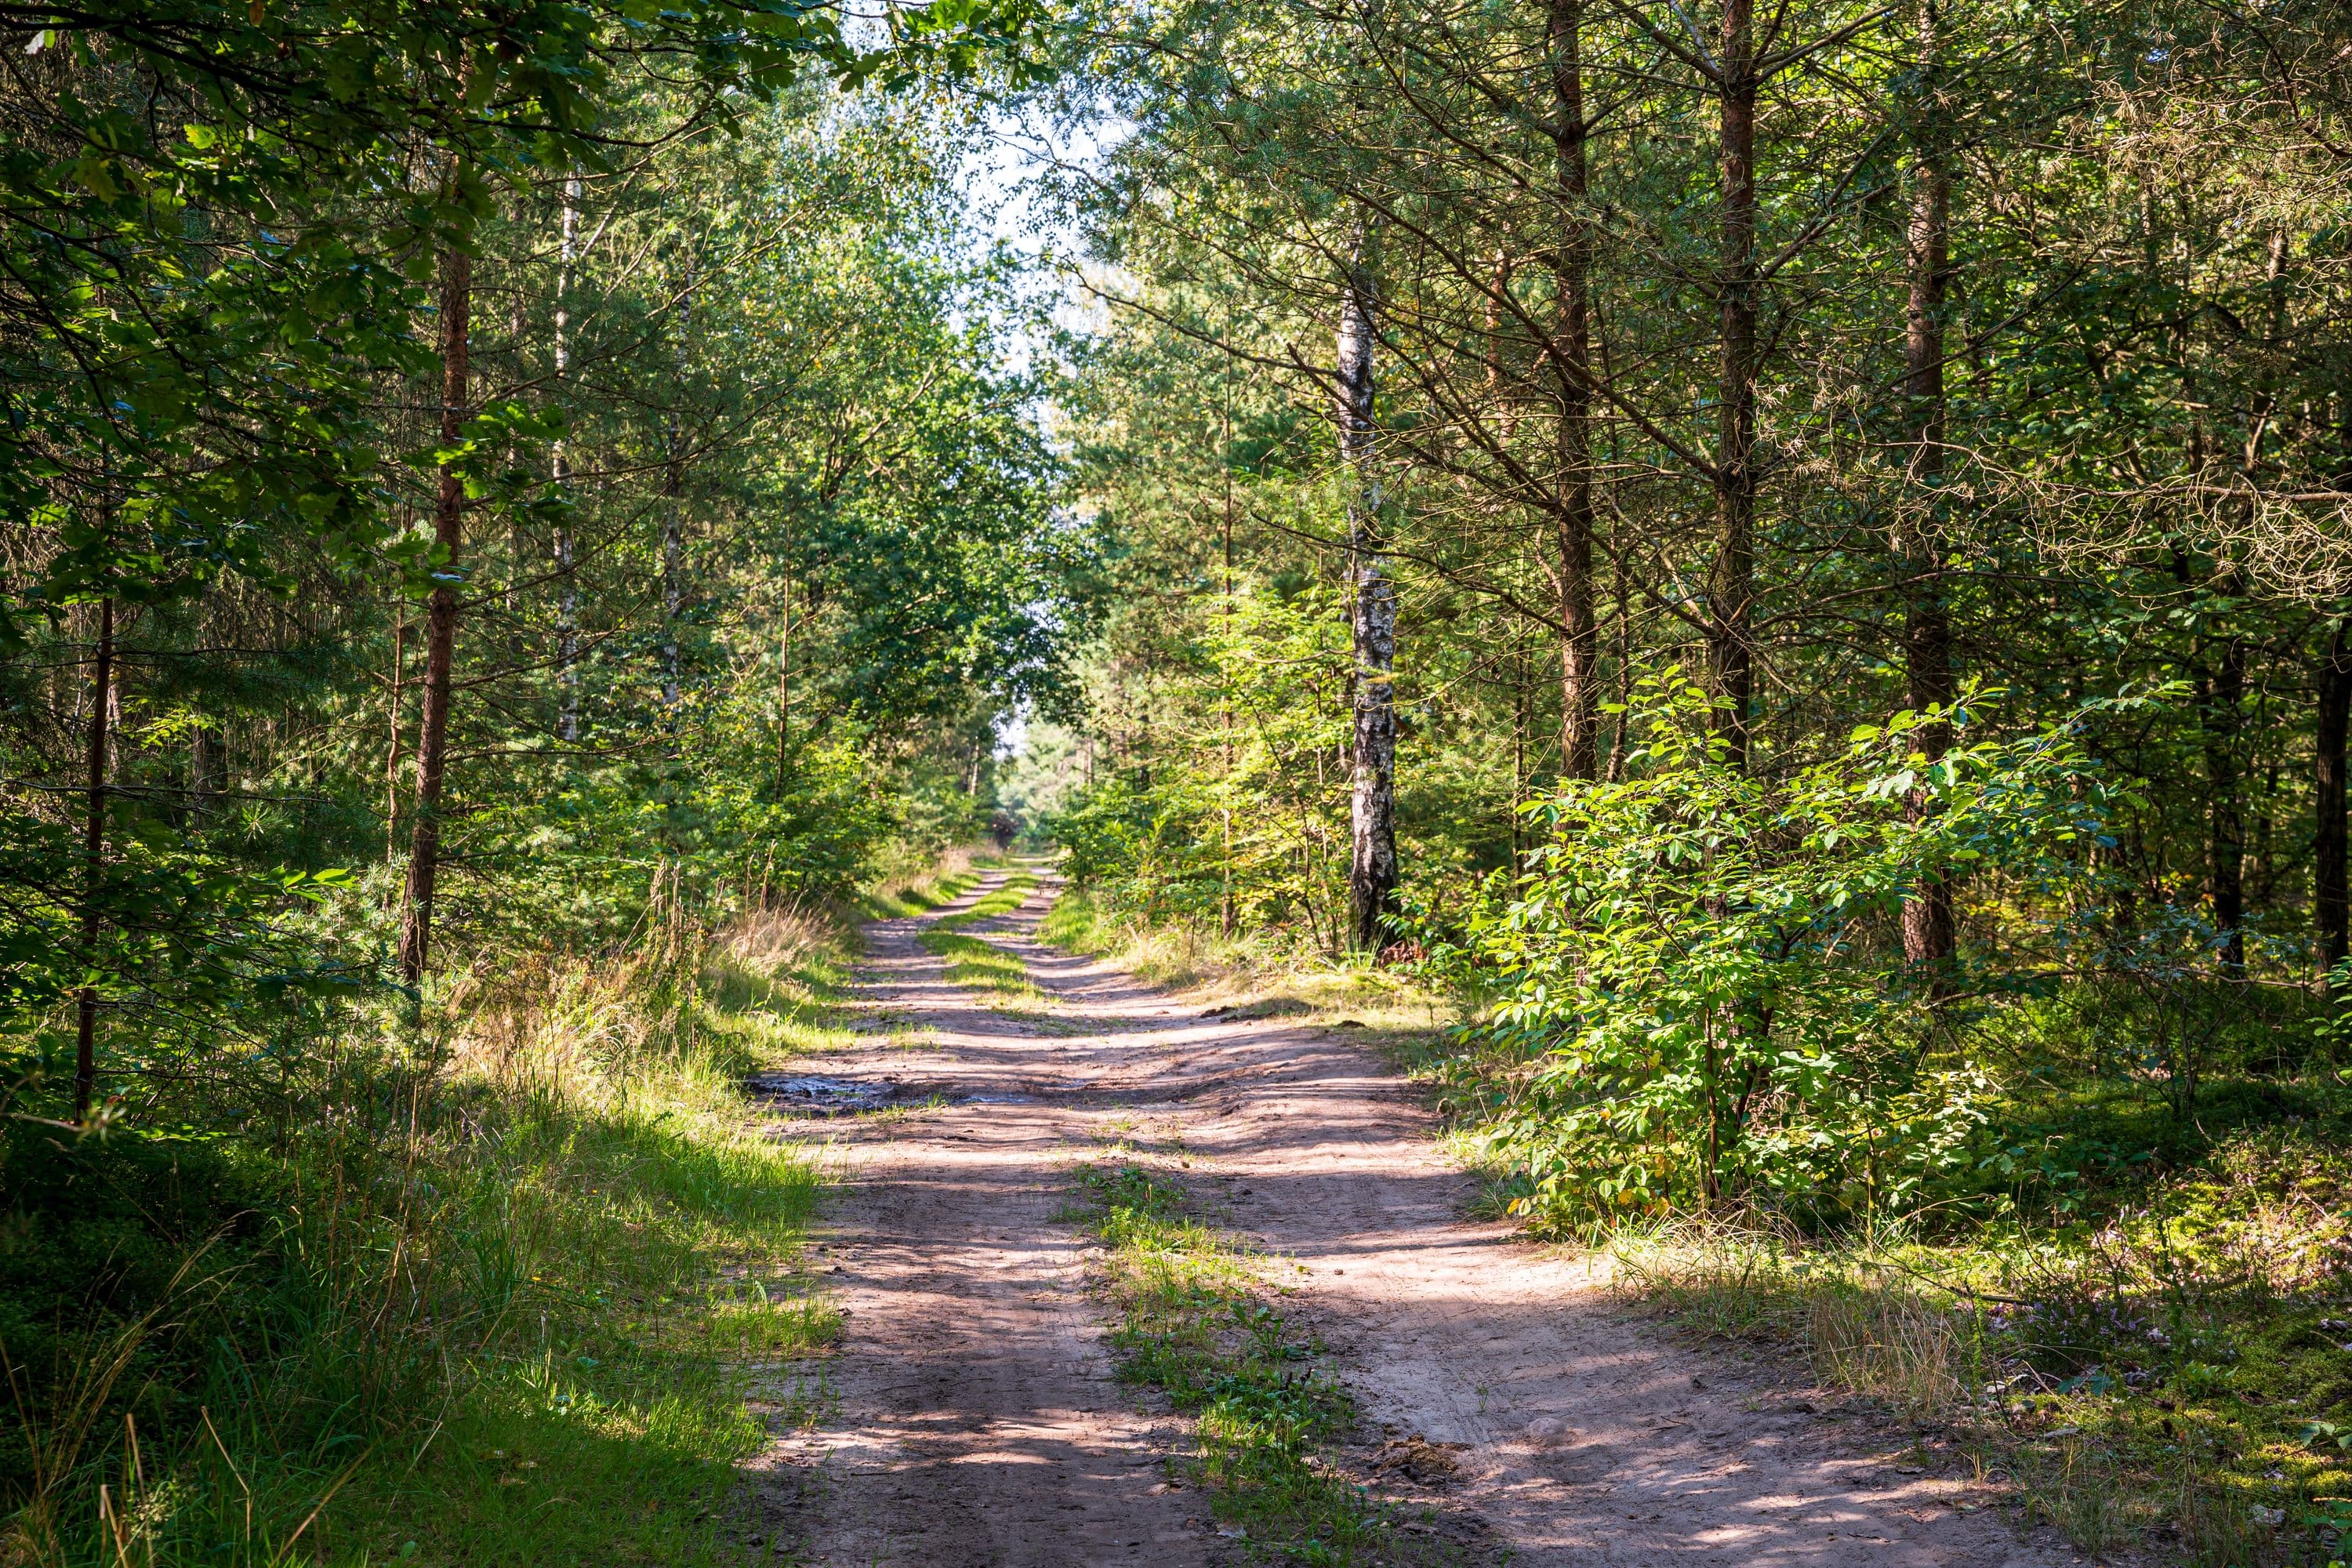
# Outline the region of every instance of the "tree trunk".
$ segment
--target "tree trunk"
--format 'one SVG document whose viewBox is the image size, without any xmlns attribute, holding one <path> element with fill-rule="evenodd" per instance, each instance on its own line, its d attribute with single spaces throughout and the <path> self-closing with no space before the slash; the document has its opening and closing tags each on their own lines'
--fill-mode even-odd
<svg viewBox="0 0 2352 1568">
<path fill-rule="evenodd" d="M 682 694 L 682 659 L 678 624 L 684 603 L 682 579 L 683 521 L 682 500 L 682 465 L 677 457 L 679 438 L 673 429 L 670 459 L 665 479 L 664 493 L 667 503 L 662 528 L 662 595 L 664 610 L 663 658 L 663 702 L 665 720 L 674 737 L 679 720 L 678 709 Z"/>
<path fill-rule="evenodd" d="M 2314 913 L 2325 965 L 2331 969 L 2352 953 L 2352 887 L 2347 887 L 2347 727 L 2352 727 L 2352 647 L 2347 647 L 2347 619 L 2339 616 L 2330 627 L 2326 652 L 2319 674 L 2318 703 L 2315 725 Z"/>
<path fill-rule="evenodd" d="M 508 510 L 507 556 L 504 566 L 506 579 L 501 597 L 503 609 L 509 617 L 520 617 L 523 607 L 522 588 L 528 548 L 522 507 L 510 507 Z M 510 293 L 508 338 L 509 349 L 520 367 L 522 361 L 528 330 L 525 291 L 518 288 Z M 510 434 L 505 451 L 505 467 L 511 471 L 520 466 L 522 454 L 519 445 Z"/>
<path fill-rule="evenodd" d="M 569 745 L 580 739 L 578 591 L 575 569 L 576 543 L 566 513 L 555 534 L 555 557 L 559 577 L 558 664 L 561 692 L 558 726 L 560 738 Z M 576 264 L 582 181 L 576 174 L 567 176 L 563 188 L 553 334 L 553 368 L 556 397 L 562 399 L 570 362 L 569 300 Z M 568 501 L 569 466 L 567 440 L 559 437 L 552 448 L 551 478 L 559 500 Z"/>
<path fill-rule="evenodd" d="M 1756 393 L 1759 288 L 1756 257 L 1758 215 L 1754 172 L 1754 146 L 1759 84 L 1755 69 L 1752 0 L 1725 0 L 1719 46 L 1720 200 L 1718 292 L 1721 342 L 1718 447 L 1713 479 L 1717 518 L 1717 549 L 1707 584 L 1709 652 L 1718 712 L 1717 722 L 1727 763 L 1744 768 L 1749 752 L 1753 720 L 1754 532 L 1759 481 L 1756 465 Z"/>
<path fill-rule="evenodd" d="M 190 737 L 190 784 L 192 815 L 199 818 L 210 813 L 214 799 L 224 788 L 226 766 L 224 739 L 220 731 L 208 722 L 200 722 Z"/>
<path fill-rule="evenodd" d="M 682 657 L 679 624 L 685 603 L 683 567 L 685 439 L 680 414 L 675 405 L 667 423 L 667 461 L 664 485 L 665 509 L 662 533 L 664 627 L 663 657 L 664 666 L 663 699 L 666 720 L 675 738 L 682 696 Z M 684 292 L 680 295 L 675 355 L 677 375 L 673 397 L 684 396 L 692 293 L 695 286 L 693 261 L 689 253 Z"/>
<path fill-rule="evenodd" d="M 1942 563 L 1936 527 L 1941 495 L 1946 397 L 1944 372 L 1948 264 L 1949 179 L 1930 146 L 1915 149 L 1911 209 L 1906 243 L 1906 391 L 1910 484 L 1898 500 L 1895 546 L 1905 616 L 1905 654 L 1909 705 L 1916 710 L 1948 706 L 1956 698 L 1948 613 L 1939 577 Z M 1905 958 L 1913 965 L 1943 965 L 1951 958 L 1957 941 L 1950 884 L 1939 876 L 1925 879 L 1902 908 Z M 1938 721 L 1917 731 L 1917 749 L 1933 762 L 1949 748 L 1949 727 Z M 1918 28 L 1923 60 L 1931 59 L 1937 47 L 1935 0 L 1922 0 Z M 1915 792 L 1910 809 L 1924 810 L 1924 799 Z"/>
<path fill-rule="evenodd" d="M 1620 535 L 1615 540 L 1612 553 L 1612 608 L 1615 625 L 1616 651 L 1617 711 L 1612 729 L 1612 741 L 1605 775 L 1608 783 L 1622 782 L 1630 745 L 1626 724 L 1632 711 L 1633 668 L 1632 615 L 1633 594 L 1628 574 L 1626 543 Z"/>
<path fill-rule="evenodd" d="M 2244 834 L 2242 812 L 2239 746 L 2245 691 L 2245 651 L 2243 639 L 2231 633 L 2222 638 L 2209 685 L 2203 728 L 2210 794 L 2209 889 L 2215 925 L 2222 935 L 2221 958 L 2226 972 L 2242 974 L 2245 959 L 2243 923 L 2243 872 Z M 2233 575 L 2225 575 L 2215 586 L 2234 595 L 2237 585 Z"/>
<path fill-rule="evenodd" d="M 787 575 L 780 583 L 780 625 L 777 737 L 776 797 L 780 804 L 784 798 L 789 754 L 791 621 L 790 579 Z"/>
<path fill-rule="evenodd" d="M 1495 410 L 1496 430 L 1500 444 L 1507 448 L 1514 439 L 1519 410 L 1519 391 L 1515 384 L 1507 384 L 1499 298 L 1507 294 L 1511 287 L 1512 269 L 1507 253 L 1498 247 L 1492 258 L 1492 291 L 1484 304 L 1485 388 L 1489 405 Z"/>
<path fill-rule="evenodd" d="M 1337 342 L 1339 447 L 1347 478 L 1352 647 L 1355 665 L 1350 815 L 1349 942 L 1356 950 L 1377 954 L 1386 941 L 1398 876 L 1393 826 L 1395 723 L 1393 691 L 1396 605 L 1385 563 L 1381 483 L 1372 465 L 1374 384 L 1375 296 L 1360 254 L 1345 280 Z"/>
<path fill-rule="evenodd" d="M 1580 68 L 1581 0 L 1550 0 L 1548 16 L 1552 72 L 1556 188 L 1561 238 L 1553 251 L 1559 312 L 1553 348 L 1560 402 L 1557 458 L 1559 465 L 1557 529 L 1563 773 L 1572 779 L 1592 779 L 1597 773 L 1598 676 L 1592 574 L 1593 500 L 1590 455 L 1590 236 L 1584 210 L 1587 184 L 1586 136 Z"/>
<path fill-rule="evenodd" d="M 1232 362 L 1229 354 L 1224 361 L 1220 439 L 1220 465 L 1222 493 L 1222 629 L 1223 645 L 1219 660 L 1221 752 L 1221 934 L 1229 940 L 1238 933 L 1238 918 L 1234 868 L 1233 798 L 1234 763 L 1234 717 L 1232 672 L 1234 609 L 1234 499 L 1232 480 Z"/>
<path fill-rule="evenodd" d="M 446 467 L 441 473 L 436 517 L 436 546 L 443 556 L 436 568 L 437 584 L 428 604 L 425 642 L 426 661 L 418 744 L 418 780 L 400 952 L 402 978 L 413 987 L 422 982 L 429 953 L 440 837 L 446 747 L 458 601 L 452 581 L 463 543 L 464 492 L 459 476 Z M 467 415 L 471 260 L 455 247 L 442 256 L 439 305 L 439 348 L 443 364 L 441 437 L 446 447 L 458 443 Z"/>
<path fill-rule="evenodd" d="M 399 781 L 403 742 L 402 727 L 407 632 L 404 605 L 395 626 L 388 708 L 388 742 L 385 774 L 387 812 L 386 822 L 387 845 L 386 866 L 396 863 L 399 806 Z"/>
<path fill-rule="evenodd" d="M 88 734 L 81 936 L 87 962 L 95 967 L 97 944 L 100 931 L 113 679 L 114 636 L 113 601 L 110 595 L 100 600 L 90 717 Z M 74 1120 L 80 1124 L 89 1122 L 96 1089 L 95 1038 L 98 997 L 95 986 L 84 984 L 77 994 L 77 1044 L 74 1088 Z"/>
</svg>

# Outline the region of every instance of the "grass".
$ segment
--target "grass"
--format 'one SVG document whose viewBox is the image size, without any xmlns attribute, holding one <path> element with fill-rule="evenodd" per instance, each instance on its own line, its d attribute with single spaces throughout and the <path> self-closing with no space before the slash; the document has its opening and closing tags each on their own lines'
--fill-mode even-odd
<svg viewBox="0 0 2352 1568">
<path fill-rule="evenodd" d="M 1620 1289 L 1696 1337 L 1784 1348 L 1802 1356 L 1821 1384 L 1869 1397 L 1921 1427 L 1958 1438 L 1985 1473 L 2010 1481 L 2018 1501 L 2090 1553 L 2147 1546 L 2200 1568 L 2340 1563 L 2352 1526 L 2352 1446 L 2336 1411 L 2352 1392 L 2352 1293 L 2294 1268 L 2309 1237 L 2275 1234 L 2279 1215 L 2256 1204 L 2201 1210 L 2190 1221 L 2116 1220 L 2074 1253 L 2054 1243 L 1983 1234 L 1966 1246 L 1892 1239 L 1836 1244 L 1686 1221 L 1622 1234 L 1612 1242 Z M 2273 1168 L 2290 1163 L 2273 1148 L 2262 1156 Z"/>
<path fill-rule="evenodd" d="M 846 955 L 844 930 L 794 916 L 762 916 L 717 943 L 660 932 L 627 960 L 593 964 L 540 956 L 438 1000 L 435 1032 L 347 1038 L 252 1085 L 257 1123 L 246 1137 L 123 1134 L 77 1142 L 20 1121 L 7 1123 L 8 1225 L 0 1233 L 0 1339 L 17 1409 L 0 1441 L 1 1562 L 47 1565 L 341 1564 L 717 1564 L 729 1557 L 719 1529 L 738 1464 L 767 1439 L 744 1401 L 763 1368 L 799 1362 L 834 1342 L 841 1324 L 802 1265 L 803 1238 L 823 1181 L 809 1159 L 762 1138 L 736 1086 L 749 1068 L 845 1037 L 825 1011 Z"/>
<path fill-rule="evenodd" d="M 2131 1550 L 2201 1568 L 2315 1568 L 2352 1559 L 2352 1081 L 2309 996 L 2186 981 L 2162 989 L 2089 980 L 1945 1018 L 1937 1059 L 1965 1064 L 1974 1100 L 1920 1098 L 1905 1136 L 1937 1135 L 1900 1223 L 1889 1222 L 1851 1173 L 1759 1183 L 1747 1206 L 1670 1212 L 1663 1199 L 1607 1214 L 1585 1183 L 1546 1180 L 1561 1157 L 1547 1141 L 1580 1103 L 1565 1078 L 1530 1093 L 1543 1042 L 1472 1030 L 1424 1041 L 1406 1053 L 1447 1116 L 1451 1152 L 1483 1180 L 1482 1211 L 1610 1251 L 1619 1288 L 1688 1335 L 1787 1353 L 1819 1384 L 1844 1391 L 1967 1453 L 2021 1506 L 2092 1553 Z M 1759 1123 L 1787 1147 L 1807 1148 L 1808 1125 L 1772 1110 Z M 1608 1133 L 1629 1162 L 1668 1146 L 1636 1129 Z M 2187 1040 L 2194 1040 L 2197 1074 L 2174 1074 Z"/>
<path fill-rule="evenodd" d="M 969 848 L 951 848 L 931 860 L 911 864 L 885 878 L 860 896 L 856 912 L 868 919 L 901 918 L 925 912 L 956 900 L 979 881 L 976 867 L 986 858 Z"/>
<path fill-rule="evenodd" d="M 1024 871 L 1015 873 L 968 909 L 933 921 L 918 938 L 926 951 L 950 961 L 946 977 L 951 982 L 1003 996 L 1026 998 L 1038 995 L 1021 958 L 982 939 L 962 934 L 962 927 L 1018 910 L 1036 885 L 1035 874 Z"/>
<path fill-rule="evenodd" d="M 1855 1217 L 1842 1226 L 1796 1203 L 1711 1220 L 1665 1213 L 1610 1218 L 1549 1207 L 1533 1177 L 1520 1096 L 1531 1062 L 1516 1048 L 1433 1030 L 1436 1009 L 1389 974 L 1330 970 L 1265 936 L 1227 942 L 1208 930 L 1146 921 L 1083 889 L 1066 895 L 1044 923 L 1045 937 L 1213 996 L 1253 995 L 1318 1022 L 1357 1017 L 1432 1091 L 1447 1115 L 1451 1152 L 1485 1181 L 1484 1212 L 1609 1248 L 1618 1288 L 1687 1335 L 1791 1358 L 1809 1378 L 1966 1455 L 2024 1509 L 2093 1553 L 2135 1549 L 2200 1568 L 2312 1568 L 2352 1558 L 2352 1102 L 2291 1005 L 2263 1011 L 2244 994 L 2147 998 L 2086 984 L 1969 1018 L 1970 1058 L 2004 1086 L 1982 1131 L 1937 1169 L 1932 1201 L 1898 1234 Z M 2191 1090 L 2147 1066 L 2186 1031 L 2198 1035 L 2201 1072 Z M 1473 1016 L 1494 999 L 1465 992 L 1454 1009 Z"/>
<path fill-rule="evenodd" d="M 1254 968 L 1255 951 L 1244 942 L 1229 942 L 1203 929 L 1186 924 L 1153 922 L 1125 913 L 1090 888 L 1066 887 L 1041 923 L 1039 936 L 1045 942 L 1071 952 L 1105 956 L 1148 983 L 1181 989 L 1223 982 Z"/>
<path fill-rule="evenodd" d="M 1357 1410 L 1348 1392 L 1318 1365 L 1321 1346 L 1298 1333 L 1275 1304 L 1279 1299 L 1249 1250 L 1203 1220 L 1182 1188 L 1133 1163 L 1088 1165 L 1079 1170 L 1079 1215 L 1103 1246 L 1103 1285 L 1118 1316 L 1110 1338 L 1123 1378 L 1160 1389 L 1196 1422 L 1194 1452 L 1182 1465 L 1186 1479 L 1211 1490 L 1215 1517 L 1240 1531 L 1253 1560 L 1323 1565 L 1430 1564 L 1452 1561 L 1443 1544 L 1400 1531 L 1401 1515 L 1335 1468 L 1328 1454 L 1357 1425 Z"/>
<path fill-rule="evenodd" d="M 1094 889 L 1068 888 L 1063 891 L 1040 924 L 1039 940 L 1066 951 L 1104 957 L 1149 983 L 1188 993 L 1188 1001 L 1275 1010 L 1318 1024 L 1360 1024 L 1390 1046 L 1427 1035 L 1454 1018 L 1455 1008 L 1400 971 L 1365 968 L 1255 932 L 1226 938 L 1211 927 L 1150 918 L 1118 907 Z"/>
</svg>

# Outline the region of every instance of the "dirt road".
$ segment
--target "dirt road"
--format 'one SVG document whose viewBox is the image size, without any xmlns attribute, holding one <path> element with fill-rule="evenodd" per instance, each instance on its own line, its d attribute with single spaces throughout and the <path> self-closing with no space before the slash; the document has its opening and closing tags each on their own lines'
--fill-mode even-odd
<svg viewBox="0 0 2352 1568">
<path fill-rule="evenodd" d="M 1183 1422 L 1116 1378 L 1084 1280 L 1083 1237 L 1062 1218 L 1072 1163 L 1111 1137 L 1185 1152 L 1184 1179 L 1231 1210 L 1231 1226 L 1297 1266 L 1295 1308 L 1321 1332 L 1373 1426 L 1461 1447 L 1461 1473 L 1433 1500 L 1474 1523 L 1465 1558 L 1524 1565 L 1807 1564 L 1811 1568 L 2045 1568 L 2073 1554 L 2016 1535 L 1990 1510 L 1962 1512 L 1959 1480 L 1880 1455 L 1727 1362 L 1673 1347 L 1619 1318 L 1577 1261 L 1460 1217 L 1469 1184 L 1437 1155 L 1429 1117 L 1373 1055 L 1335 1030 L 1202 1017 L 1113 968 L 1041 947 L 1032 935 L 1052 896 L 1041 889 L 1016 912 L 964 928 L 1023 957 L 1040 997 L 988 997 L 951 984 L 917 940 L 927 916 L 873 926 L 858 1005 L 914 1048 L 885 1044 L 804 1065 L 808 1074 L 889 1089 L 901 1110 L 789 1123 L 785 1135 L 833 1145 L 849 1183 L 822 1230 L 848 1323 L 844 1345 L 824 1369 L 825 1414 L 814 1429 L 782 1438 L 757 1468 L 760 1550 L 810 1565 L 1073 1565 L 1149 1562 L 1165 1568 L 1244 1561 L 1195 1490 L 1169 1489 L 1165 1460 L 1183 1450 Z M 948 912 L 1003 883 L 999 872 Z"/>
</svg>

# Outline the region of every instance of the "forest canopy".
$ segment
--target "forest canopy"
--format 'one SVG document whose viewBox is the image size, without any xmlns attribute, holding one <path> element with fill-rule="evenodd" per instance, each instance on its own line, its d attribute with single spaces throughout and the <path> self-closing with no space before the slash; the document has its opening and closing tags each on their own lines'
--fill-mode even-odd
<svg viewBox="0 0 2352 1568">
<path fill-rule="evenodd" d="M 1034 305 L 1015 263 L 961 201 L 975 72 L 1019 78 L 1020 5 L 904 11 L 887 28 L 805 5 L 145 4 L 0 7 L 0 744 L 8 805 L 0 836 L 0 1356 L 14 1399 L 0 1458 L 8 1561 L 78 1561 L 140 1507 L 147 1552 L 237 1550 L 278 1563 L 340 1492 L 339 1519 L 403 1520 L 403 1486 L 464 1489 L 446 1468 L 350 1468 L 398 1434 L 513 1422 L 523 1327 L 514 1293 L 576 1267 L 575 1289 L 530 1318 L 541 1355 L 552 1310 L 614 1420 L 659 1424 L 664 1398 L 697 1412 L 664 1461 L 630 1468 L 642 1520 L 741 1439 L 719 1363 L 623 1318 L 683 1293 L 706 1301 L 714 1235 L 748 1258 L 789 1258 L 806 1215 L 814 1168 L 742 1140 L 726 1107 L 761 1038 L 806 1028 L 855 902 L 987 829 L 999 715 L 1063 701 L 1065 652 L 1086 626 L 1096 533 L 1061 506 L 1066 463 L 1042 424 L 1052 365 L 1019 354 Z M 391 1319 L 351 1310 L 369 1295 L 408 1303 Z M 127 1431 L 141 1474 L 110 1469 Z"/>
<path fill-rule="evenodd" d="M 726 1121 L 754 1066 L 806 1037 L 863 914 L 899 908 L 947 847 L 1021 835 L 1069 880 L 1065 930 L 1172 941 L 1253 977 L 1307 971 L 1420 998 L 1451 1021 L 1412 1047 L 1503 1215 L 1591 1242 L 1690 1220 L 1802 1247 L 1859 1237 L 1967 1249 L 2001 1292 L 2028 1255 L 2077 1294 L 2186 1292 L 2168 1227 L 2191 1205 L 2248 1322 L 2316 1301 L 2352 1254 L 2352 910 L 2345 780 L 2352 728 L 2352 30 L 2322 0 L 1523 1 L 1402 7 L 1304 0 L 945 0 L 860 12 L 807 0 L 115 0 L 0 5 L 0 1354 L 26 1419 L 0 1443 L 8 1561 L 105 1561 L 150 1436 L 149 1542 L 201 1556 L 246 1498 L 241 1553 L 276 1563 L 321 1518 L 381 1554 L 436 1470 L 378 1460 L 454 1410 L 467 1444 L 592 1407 L 649 1444 L 688 1384 L 708 1419 L 642 1481 L 676 1503 L 750 1439 L 708 1336 L 798 1237 L 819 1178 Z M 2102 1341 L 2065 1352 L 2070 1377 L 2127 1365 Z M 1012 184 L 1043 234 L 1012 234 Z"/>
<path fill-rule="evenodd" d="M 2133 1054 L 2117 1081 L 2169 1086 L 2186 1117 L 2200 1072 L 2329 1073 L 2328 991 L 2347 952 L 2345 817 L 2347 398 L 2342 38 L 2319 7 L 1722 6 L 1712 12 L 1555 0 L 1519 7 L 1174 6 L 1088 11 L 1089 71 L 1060 106 L 1129 127 L 1104 161 L 1061 182 L 1108 327 L 1078 346 L 1071 430 L 1080 487 L 1121 548 L 1059 832 L 1078 874 L 1131 910 L 1412 966 L 1495 1009 L 1464 1041 L 1546 1064 L 1511 1095 L 1527 1179 L 1570 1213 L 1761 1195 L 1841 1214 L 1885 1202 L 1888 1158 L 1970 1165 L 1944 1144 L 1976 1113 L 1932 1085 L 1984 1068 L 1989 1038 L 2081 989 L 2109 995 Z M 1915 1172 L 1904 1203 L 1951 1195 Z"/>
</svg>

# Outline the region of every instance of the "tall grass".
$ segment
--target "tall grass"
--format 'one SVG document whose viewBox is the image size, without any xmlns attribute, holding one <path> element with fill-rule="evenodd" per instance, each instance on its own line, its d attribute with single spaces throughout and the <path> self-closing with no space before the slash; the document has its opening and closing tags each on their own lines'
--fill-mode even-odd
<svg viewBox="0 0 2352 1568">
<path fill-rule="evenodd" d="M 1859 1256 L 1805 1245 L 1795 1237 L 1698 1219 L 1679 1219 L 1621 1233 L 1611 1243 L 1618 1289 L 1669 1311 L 1685 1326 L 1713 1337 L 1794 1344 L 1808 1353 L 1812 1373 L 1825 1384 L 1876 1397 L 1906 1415 L 1934 1419 L 1970 1406 L 1987 1376 L 1989 1352 L 1981 1319 L 1947 1292 L 1932 1295 L 1895 1270 L 1869 1268 Z"/>
<path fill-rule="evenodd" d="M 860 900 L 860 912 L 877 918 L 892 918 L 921 913 L 961 896 L 977 882 L 974 850 L 967 847 L 952 847 L 933 858 L 896 865 L 869 889 Z"/>
<path fill-rule="evenodd" d="M 16 1440 L 0 1447 L 0 1563 L 48 1565 L 357 1563 L 715 1563 L 732 1465 L 763 1440 L 742 1399 L 749 1367 L 821 1347 L 837 1326 L 796 1261 L 822 1179 L 809 1159 L 762 1138 L 736 1087 L 750 1068 L 834 1037 L 823 1007 L 842 954 L 841 931 L 803 915 L 764 915 L 714 942 L 677 926 L 650 931 L 632 954 L 599 962 L 541 954 L 439 997 L 419 1030 L 383 1018 L 247 1074 L 248 1114 L 208 1105 L 211 1131 L 121 1134 L 103 1142 L 11 1131 L 6 1164 L 18 1225 L 5 1245 L 0 1339 L 16 1416 Z"/>
<path fill-rule="evenodd" d="M 1274 1005 L 1266 1016 L 1322 1014 L 1327 1021 L 1340 1016 L 1384 1033 L 1391 1047 L 1432 1032 L 1458 1016 L 1457 1005 L 1424 988 L 1410 973 L 1364 967 L 1353 960 L 1335 960 L 1292 932 L 1260 931 L 1226 938 L 1212 925 L 1154 920 L 1115 905 L 1096 889 L 1065 888 L 1040 925 L 1039 939 L 1064 951 L 1097 956 L 1153 984 L 1191 992 L 1194 1000 Z"/>
<path fill-rule="evenodd" d="M 1822 1386 L 1864 1396 L 1898 1416 L 1959 1439 L 1985 1470 L 2010 1480 L 2023 1507 L 2095 1554 L 2161 1541 L 2173 1559 L 2208 1568 L 2328 1563 L 2352 1531 L 2352 1462 L 2325 1443 L 2321 1413 L 2352 1389 L 2352 1346 L 2344 1345 L 2341 1295 L 2289 1290 L 2301 1253 L 2294 1239 L 2226 1235 L 2232 1226 L 2218 1210 L 2207 1222 L 2221 1272 L 2201 1272 L 2181 1260 L 2168 1227 L 2108 1227 L 2088 1266 L 2044 1240 L 1988 1235 L 1974 1248 L 1925 1245 L 1900 1236 L 1828 1240 L 1718 1220 L 1683 1218 L 1623 1228 L 1608 1241 L 1617 1290 L 1702 1336 L 1795 1351 Z M 2233 1220 L 2252 1234 L 2273 1222 L 2267 1205 L 2250 1201 Z M 2260 1310 L 2249 1308 L 2249 1288 L 2267 1292 Z"/>
<path fill-rule="evenodd" d="M 1265 932 L 1247 933 L 1227 938 L 1215 927 L 1180 921 L 1155 921 L 1117 907 L 1095 889 L 1072 887 L 1063 891 L 1041 925 L 1041 940 L 1065 950 L 1101 956 L 1151 984 L 1183 989 L 1200 986 L 1246 986 L 1288 973 L 1309 963 L 1306 952 L 1275 945 Z"/>
</svg>

